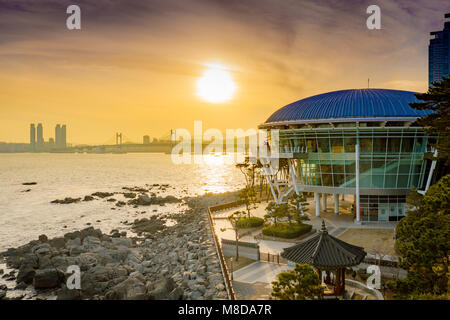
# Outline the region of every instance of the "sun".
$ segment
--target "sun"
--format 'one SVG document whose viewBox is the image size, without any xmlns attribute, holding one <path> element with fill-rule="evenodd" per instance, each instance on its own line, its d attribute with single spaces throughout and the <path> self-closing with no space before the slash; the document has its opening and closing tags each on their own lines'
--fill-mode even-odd
<svg viewBox="0 0 450 320">
<path fill-rule="evenodd" d="M 216 65 L 210 65 L 208 70 L 207 68 L 204 73 L 202 77 L 198 79 L 196 84 L 197 88 L 197 95 L 204 100 L 208 102 L 215 103 L 220 103 L 225 102 L 229 100 L 234 96 L 236 89 L 236 85 L 232 78 L 231 74 L 224 67 Z"/>
</svg>

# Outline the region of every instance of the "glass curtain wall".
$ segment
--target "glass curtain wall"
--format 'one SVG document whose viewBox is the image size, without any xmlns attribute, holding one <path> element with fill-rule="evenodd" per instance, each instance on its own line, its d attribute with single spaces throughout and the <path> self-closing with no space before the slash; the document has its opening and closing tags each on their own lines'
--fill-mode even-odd
<svg viewBox="0 0 450 320">
<path fill-rule="evenodd" d="M 315 186 L 346 187 L 355 188 L 355 146 L 358 138 L 360 143 L 360 189 L 407 189 L 420 187 L 423 181 L 426 163 L 424 156 L 428 139 L 420 128 L 379 128 L 361 129 L 357 132 L 355 128 L 328 130 L 321 129 L 299 130 L 280 130 L 280 148 L 284 151 L 300 152 L 302 149 L 304 155 L 299 158 L 304 184 Z"/>
</svg>

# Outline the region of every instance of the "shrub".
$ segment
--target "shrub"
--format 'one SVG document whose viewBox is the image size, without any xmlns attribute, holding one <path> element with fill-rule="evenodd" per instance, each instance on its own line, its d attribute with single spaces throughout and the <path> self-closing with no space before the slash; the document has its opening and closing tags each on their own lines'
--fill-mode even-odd
<svg viewBox="0 0 450 320">
<path fill-rule="evenodd" d="M 253 228 L 258 227 L 263 225 L 264 221 L 264 219 L 257 217 L 243 217 L 239 219 L 237 224 L 238 228 Z"/>
<path fill-rule="evenodd" d="M 295 223 L 291 224 L 287 223 L 279 223 L 276 225 L 271 225 L 267 226 L 262 229 L 262 233 L 263 235 L 276 237 L 289 239 L 296 238 L 311 231 L 312 227 L 311 225 L 300 223 Z"/>
<path fill-rule="evenodd" d="M 362 269 L 358 269 L 357 273 L 361 279 L 361 280 L 365 281 L 369 278 L 370 274 L 367 273 L 366 270 Z"/>
</svg>

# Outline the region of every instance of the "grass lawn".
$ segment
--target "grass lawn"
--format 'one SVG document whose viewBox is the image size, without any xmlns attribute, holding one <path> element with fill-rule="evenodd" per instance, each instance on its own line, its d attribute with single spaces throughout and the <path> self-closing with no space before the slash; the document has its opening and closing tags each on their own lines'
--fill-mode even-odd
<svg viewBox="0 0 450 320">
<path fill-rule="evenodd" d="M 256 261 L 248 258 L 247 257 L 239 256 L 238 262 L 237 260 L 236 262 L 235 257 L 232 257 L 233 259 L 233 272 L 246 266 Z M 230 259 L 231 257 L 225 257 L 226 263 L 229 270 L 231 273 L 231 266 Z"/>
<path fill-rule="evenodd" d="M 340 239 L 351 244 L 363 247 L 366 251 L 370 253 L 379 253 L 383 254 L 396 255 L 394 247 L 394 242 L 393 238 L 394 234 L 394 229 L 376 229 L 368 228 L 366 229 L 352 228 L 337 237 Z"/>
</svg>

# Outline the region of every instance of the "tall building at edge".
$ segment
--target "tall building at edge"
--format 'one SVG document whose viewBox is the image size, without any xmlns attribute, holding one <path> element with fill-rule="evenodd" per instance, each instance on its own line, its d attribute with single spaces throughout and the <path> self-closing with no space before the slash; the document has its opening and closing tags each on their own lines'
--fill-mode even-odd
<svg viewBox="0 0 450 320">
<path fill-rule="evenodd" d="M 36 131 L 35 124 L 31 123 L 33 124 L 30 124 L 30 151 L 35 151 L 36 145 Z"/>
<path fill-rule="evenodd" d="M 429 111 L 412 109 L 408 104 L 416 100 L 413 92 L 382 89 L 354 89 L 326 93 L 299 100 L 280 109 L 271 115 L 259 128 L 268 130 L 268 145 L 272 153 L 277 150 L 280 161 L 279 171 L 264 167 L 274 199 L 282 203 L 290 192 L 314 192 L 316 208 L 315 216 L 320 216 L 320 207 L 325 210 L 327 195 L 334 195 L 334 212 L 339 213 L 339 195 L 353 195 L 355 222 L 399 221 L 405 214 L 405 199 L 412 187 L 422 191 L 428 190 L 436 163 L 426 158 L 426 153 L 433 153 L 430 143 L 434 138 L 427 135 L 415 122 L 419 117 L 429 114 Z"/>
<path fill-rule="evenodd" d="M 448 76 L 450 73 L 450 19 L 450 12 L 445 15 L 444 29 L 440 31 L 434 31 L 429 34 L 434 38 L 430 39 L 429 48 L 429 86 L 435 81 L 441 81 L 443 76 Z"/>
</svg>

